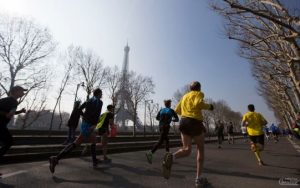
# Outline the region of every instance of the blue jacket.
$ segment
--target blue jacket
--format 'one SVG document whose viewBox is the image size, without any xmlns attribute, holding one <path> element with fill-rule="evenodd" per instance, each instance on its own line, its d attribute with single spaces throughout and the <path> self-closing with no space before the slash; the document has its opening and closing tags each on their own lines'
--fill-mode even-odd
<svg viewBox="0 0 300 188">
<path fill-rule="evenodd" d="M 173 109 L 169 108 L 166 107 L 166 108 L 161 109 L 158 113 L 156 117 L 156 118 L 159 122 L 159 126 L 167 125 L 171 125 L 170 124 L 172 120 L 172 118 L 174 118 L 173 120 L 174 122 L 178 122 L 179 119 L 177 114 L 176 113 Z"/>
</svg>

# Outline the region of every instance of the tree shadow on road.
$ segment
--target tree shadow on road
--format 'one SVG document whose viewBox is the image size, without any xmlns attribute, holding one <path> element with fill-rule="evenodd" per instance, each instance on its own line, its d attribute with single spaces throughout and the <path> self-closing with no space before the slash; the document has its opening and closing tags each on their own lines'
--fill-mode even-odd
<svg viewBox="0 0 300 188">
<path fill-rule="evenodd" d="M 204 168 L 203 172 L 206 173 L 216 174 L 230 176 L 235 176 L 249 178 L 257 179 L 272 180 L 276 180 L 276 181 L 280 179 L 280 177 L 270 177 L 258 175 L 250 174 L 251 173 L 239 172 L 230 171 L 218 170 L 214 169 Z"/>
<path fill-rule="evenodd" d="M 161 172 L 157 170 L 153 170 L 145 168 L 142 166 L 136 167 L 119 163 L 111 162 L 113 163 L 99 163 L 97 168 L 96 169 L 96 170 L 100 170 L 103 172 L 104 170 L 108 170 L 111 168 L 119 168 L 135 174 L 140 175 L 147 176 L 151 176 L 162 177 L 162 176 Z M 176 175 L 171 175 L 175 178 L 181 178 L 181 179 L 185 178 L 184 176 Z M 82 160 L 89 162 L 91 162 L 91 160 L 86 158 L 82 158 Z"/>
<path fill-rule="evenodd" d="M 113 163 L 109 166 L 111 166 L 111 168 L 119 168 L 135 174 L 140 175 L 147 176 L 151 176 L 162 177 L 162 175 L 160 171 L 148 169 L 143 167 L 133 167 L 131 166 L 118 163 Z M 177 178 L 185 178 L 184 176 L 176 175 L 172 175 L 172 177 Z"/>
<path fill-rule="evenodd" d="M 279 168 L 289 169 L 294 170 L 299 170 L 299 168 L 288 167 L 286 166 L 282 166 L 270 164 L 268 163 L 269 164 L 265 164 L 265 166 Z"/>
<path fill-rule="evenodd" d="M 63 183 L 69 182 L 70 183 L 74 183 L 88 185 L 96 185 L 94 186 L 104 185 L 110 187 L 114 187 L 118 188 L 123 187 L 132 187 L 143 188 L 145 187 L 139 184 L 133 183 L 129 181 L 125 178 L 121 176 L 117 175 L 113 175 L 108 173 L 105 173 L 112 176 L 114 178 L 110 181 L 101 181 L 94 179 L 96 180 L 70 180 L 54 176 L 51 178 L 55 181 L 54 182 L 58 184 Z"/>
<path fill-rule="evenodd" d="M 299 158 L 300 156 L 299 154 L 290 154 L 282 153 L 268 152 L 264 152 L 267 154 L 272 156 L 276 156 L 289 157 Z"/>
</svg>

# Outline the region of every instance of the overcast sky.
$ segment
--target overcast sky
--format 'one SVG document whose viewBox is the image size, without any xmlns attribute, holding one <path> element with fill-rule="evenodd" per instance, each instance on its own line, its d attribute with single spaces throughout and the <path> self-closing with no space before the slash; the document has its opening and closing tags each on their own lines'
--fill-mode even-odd
<svg viewBox="0 0 300 188">
<path fill-rule="evenodd" d="M 111 66 L 118 65 L 121 69 L 125 47 L 127 40 L 130 47 L 129 58 L 129 69 L 146 76 L 152 77 L 155 83 L 155 93 L 151 98 L 162 105 L 163 99 L 172 98 L 175 91 L 194 80 L 200 81 L 205 96 L 214 100 L 225 100 L 234 111 L 246 112 L 248 103 L 252 103 L 256 106 L 256 110 L 263 113 L 269 122 L 275 122 L 273 112 L 269 111 L 263 100 L 256 92 L 256 82 L 251 76 L 250 65 L 237 55 L 237 42 L 226 39 L 223 33 L 222 18 L 209 8 L 207 1 L 203 0 L 166 0 L 162 1 L 156 0 L 25 0 L 0 0 L 0 11 L 13 15 L 32 18 L 38 23 L 49 28 L 54 38 L 59 44 L 59 49 L 64 50 L 71 44 L 83 46 L 96 52 L 103 60 L 105 65 Z M 73 97 L 65 99 L 72 103 Z M 105 107 L 108 102 L 104 101 Z"/>
</svg>

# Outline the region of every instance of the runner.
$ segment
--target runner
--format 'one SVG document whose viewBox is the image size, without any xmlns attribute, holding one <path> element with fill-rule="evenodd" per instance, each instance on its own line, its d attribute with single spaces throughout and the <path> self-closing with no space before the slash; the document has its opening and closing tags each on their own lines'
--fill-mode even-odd
<svg viewBox="0 0 300 188">
<path fill-rule="evenodd" d="M 202 186 L 208 184 L 207 179 L 201 176 L 203 167 L 204 159 L 204 137 L 206 130 L 203 124 L 203 118 L 201 110 L 206 109 L 213 110 L 213 105 L 204 103 L 204 95 L 201 91 L 201 86 L 199 82 L 196 81 L 191 83 L 190 88 L 191 91 L 186 94 L 182 97 L 180 101 L 177 105 L 175 111 L 181 118 L 179 125 L 179 129 L 181 133 L 183 147 L 174 153 L 167 153 L 164 158 L 162 165 L 164 178 L 168 179 L 170 176 L 173 160 L 190 155 L 192 148 L 192 139 L 194 142 L 197 146 L 197 172 L 195 182 L 196 186 Z"/>
<path fill-rule="evenodd" d="M 245 114 L 244 115 L 242 121 L 242 125 L 247 127 L 247 132 L 248 132 L 251 143 L 251 149 L 255 154 L 256 158 L 257 158 L 259 166 L 263 166 L 264 164 L 260 156 L 260 152 L 264 149 L 264 135 L 263 128 L 266 124 L 267 126 L 267 121 L 265 119 L 260 113 L 254 112 L 255 110 L 255 108 L 253 104 L 249 104 L 248 106 L 248 110 L 250 110 Z"/>
<path fill-rule="evenodd" d="M 26 113 L 25 107 L 19 111 L 16 111 L 18 104 L 19 104 L 17 100 L 23 96 L 24 96 L 24 91 L 28 91 L 27 90 L 20 86 L 15 86 L 13 87 L 12 87 L 9 93 L 9 96 L 4 98 L 0 99 L 0 141 L 2 144 L 2 146 L 0 150 L 0 160 L 4 156 L 13 144 L 13 138 L 7 127 L 8 123 L 9 123 L 13 116 L 22 113 Z"/>
<path fill-rule="evenodd" d="M 278 126 L 276 126 L 273 122 L 270 127 L 271 133 L 272 131 L 272 136 L 274 140 L 274 141 L 276 144 L 279 140 L 278 136 L 279 134 L 279 130 Z"/>
<path fill-rule="evenodd" d="M 76 101 L 74 104 L 74 106 L 69 119 L 67 125 L 69 129 L 68 130 L 68 136 L 67 140 L 62 144 L 65 145 L 66 145 L 70 143 L 74 142 L 75 138 L 75 132 L 78 126 L 79 120 L 80 120 L 80 116 L 82 112 L 82 108 L 81 110 L 80 107 L 81 101 Z"/>
<path fill-rule="evenodd" d="M 295 137 L 299 139 L 300 139 L 300 112 L 298 112 L 295 120 L 292 124 L 292 129 Z"/>
<path fill-rule="evenodd" d="M 247 141 L 247 128 L 245 126 L 241 126 L 241 130 L 245 144 Z"/>
<path fill-rule="evenodd" d="M 219 121 L 217 122 L 215 130 L 217 135 L 218 141 L 218 148 L 221 149 L 221 147 L 223 139 L 224 129 L 224 125 L 221 120 L 217 120 Z"/>
<path fill-rule="evenodd" d="M 157 143 L 153 146 L 152 150 L 147 153 L 146 152 L 146 157 L 149 163 L 152 164 L 152 161 L 153 155 L 155 152 L 163 143 L 165 140 L 165 148 L 166 152 L 169 152 L 169 140 L 168 133 L 169 135 L 170 125 L 171 121 L 176 122 L 178 122 L 179 119 L 177 115 L 173 109 L 171 109 L 171 100 L 164 100 L 165 108 L 161 109 L 158 113 L 156 117 L 156 118 L 159 122 L 160 137 Z"/>
<path fill-rule="evenodd" d="M 101 144 L 98 146 L 101 146 L 103 151 L 103 160 L 101 161 L 108 163 L 112 160 L 107 157 L 107 148 L 108 136 L 110 132 L 109 129 L 109 125 L 110 127 L 114 126 L 114 106 L 112 105 L 108 105 L 107 107 L 107 111 L 100 116 L 99 122 L 96 127 L 96 131 L 97 129 L 98 131 L 99 136 L 101 136 Z"/>
<path fill-rule="evenodd" d="M 51 173 L 55 173 L 55 167 L 58 163 L 60 159 L 72 151 L 75 147 L 80 146 L 84 139 L 88 139 L 92 143 L 91 148 L 92 159 L 93 163 L 93 167 L 97 167 L 96 148 L 96 135 L 94 131 L 94 127 L 95 128 L 100 116 L 103 103 L 101 102 L 102 93 L 101 89 L 98 88 L 94 90 L 93 95 L 94 95 L 92 98 L 88 100 L 80 106 L 80 110 L 85 109 L 82 120 L 80 134 L 76 140 L 72 143 L 68 145 L 56 156 L 51 156 L 49 159 L 49 168 Z"/>
<path fill-rule="evenodd" d="M 270 133 L 270 131 L 268 127 L 266 125 L 264 128 L 264 133 L 267 140 L 268 141 L 269 141 Z"/>
<path fill-rule="evenodd" d="M 230 122 L 227 128 L 228 138 L 228 143 L 231 144 L 231 143 L 234 144 L 234 135 L 233 128 L 233 124 L 234 123 Z"/>
<path fill-rule="evenodd" d="M 9 123 L 13 116 L 22 113 L 26 113 L 25 107 L 24 109 L 23 107 L 20 111 L 16 111 L 18 104 L 19 104 L 17 100 L 23 96 L 24 96 L 24 91 L 28 91 L 27 90 L 20 86 L 16 86 L 12 87 L 9 93 L 9 96 L 4 98 L 0 99 L 0 141 L 2 144 L 2 146 L 0 150 L 0 161 L 1 161 L 3 157 L 7 152 L 13 144 L 13 138 L 7 127 L 8 123 Z M 0 173 L 0 178 L 2 178 L 2 173 Z"/>
</svg>

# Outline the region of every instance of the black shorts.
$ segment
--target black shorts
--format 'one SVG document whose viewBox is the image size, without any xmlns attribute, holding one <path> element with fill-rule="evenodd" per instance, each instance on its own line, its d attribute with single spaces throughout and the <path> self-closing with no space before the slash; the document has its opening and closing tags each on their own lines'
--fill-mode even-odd
<svg viewBox="0 0 300 188">
<path fill-rule="evenodd" d="M 262 144 L 260 145 L 264 145 L 264 135 L 260 135 L 256 136 L 249 136 L 249 137 L 252 142 L 256 144 L 257 143 Z"/>
<path fill-rule="evenodd" d="M 183 119 L 182 117 L 179 123 L 179 129 L 181 133 L 192 137 L 201 135 L 201 134 L 206 132 L 206 130 L 202 122 L 196 119 L 192 118 L 184 117 Z"/>
<path fill-rule="evenodd" d="M 159 125 L 159 130 L 161 134 L 165 134 L 168 135 L 169 134 L 170 126 L 171 125 Z"/>
<path fill-rule="evenodd" d="M 107 134 L 109 134 L 109 127 L 108 126 L 105 126 L 101 127 L 99 130 L 98 128 L 98 133 L 100 136 L 106 133 Z"/>
</svg>

